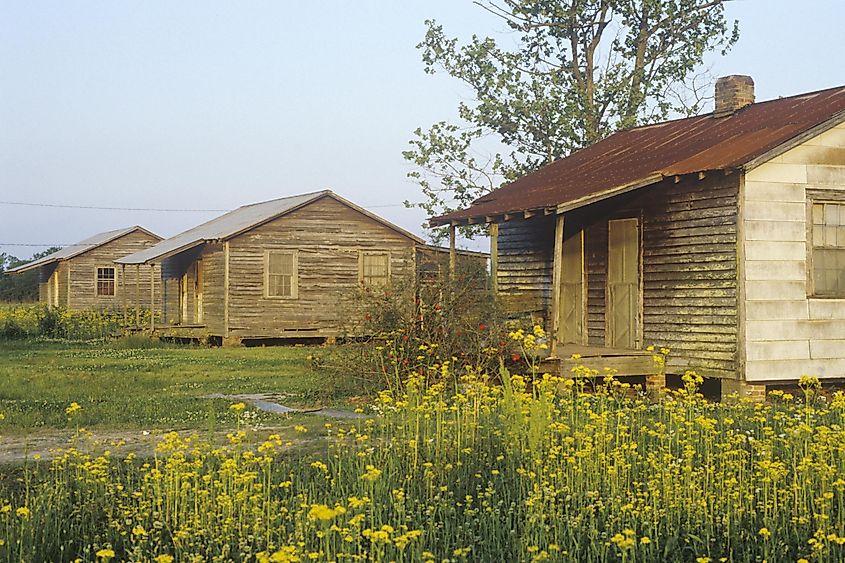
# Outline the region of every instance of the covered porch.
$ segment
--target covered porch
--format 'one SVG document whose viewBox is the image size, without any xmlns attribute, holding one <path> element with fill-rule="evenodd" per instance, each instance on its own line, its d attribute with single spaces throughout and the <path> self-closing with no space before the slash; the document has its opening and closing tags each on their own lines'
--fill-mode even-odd
<svg viewBox="0 0 845 563">
<path fill-rule="evenodd" d="M 606 367 L 625 377 L 655 376 L 660 370 L 646 347 L 670 348 L 664 373 L 680 375 L 691 368 L 704 377 L 737 378 L 738 322 L 737 226 L 736 217 L 737 179 L 732 175 L 696 174 L 667 178 L 647 187 L 602 194 L 591 201 L 578 201 L 505 213 L 491 213 L 443 220 L 452 235 L 461 224 L 486 223 L 489 228 L 494 294 L 510 314 L 542 323 L 549 335 L 550 356 L 546 368 L 566 376 L 577 363 L 604 373 Z M 570 358 L 574 354 L 581 355 L 576 364 Z"/>
</svg>

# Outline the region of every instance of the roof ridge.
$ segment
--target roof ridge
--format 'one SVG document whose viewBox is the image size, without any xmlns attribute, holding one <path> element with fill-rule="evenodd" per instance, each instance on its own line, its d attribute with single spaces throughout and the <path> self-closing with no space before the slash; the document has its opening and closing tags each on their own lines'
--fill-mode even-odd
<svg viewBox="0 0 845 563">
<path fill-rule="evenodd" d="M 310 196 L 325 195 L 333 192 L 329 189 L 325 189 L 312 192 L 308 192 L 304 193 L 291 195 L 258 202 L 243 205 L 233 210 L 226 213 L 230 213 L 235 210 L 269 203 L 276 202 L 288 199 L 305 197 Z"/>
<path fill-rule="evenodd" d="M 690 120 L 715 117 L 712 111 L 690 116 L 676 118 L 619 129 L 610 134 L 594 144 L 611 137 L 617 134 L 640 130 L 653 127 Z M 727 116 L 717 117 L 720 119 L 742 112 L 752 107 L 770 103 L 816 95 L 830 91 L 839 90 L 845 90 L 845 85 L 841 85 L 808 92 L 804 92 L 765 100 L 756 101 L 746 106 Z"/>
</svg>

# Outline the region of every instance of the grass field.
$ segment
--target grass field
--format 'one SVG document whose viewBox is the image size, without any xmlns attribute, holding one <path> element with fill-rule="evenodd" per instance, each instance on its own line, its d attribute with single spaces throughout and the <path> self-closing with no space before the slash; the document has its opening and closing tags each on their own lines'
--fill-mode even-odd
<svg viewBox="0 0 845 563">
<path fill-rule="evenodd" d="M 0 411 L 7 416 L 0 423 L 0 434 L 26 433 L 39 429 L 62 429 L 80 426 L 89 429 L 202 429 L 231 427 L 236 421 L 229 409 L 232 400 L 203 398 L 211 394 L 273 393 L 283 395 L 286 406 L 315 407 L 348 405 L 350 399 L 365 392 L 364 385 L 353 377 L 341 378 L 309 368 L 307 358 L 315 349 L 306 347 L 212 348 L 157 346 L 142 337 L 112 341 L 70 342 L 27 340 L 0 341 Z M 64 409 L 75 401 L 83 407 L 70 424 Z M 253 416 L 268 421 L 280 418 L 276 415 L 253 412 Z"/>
</svg>

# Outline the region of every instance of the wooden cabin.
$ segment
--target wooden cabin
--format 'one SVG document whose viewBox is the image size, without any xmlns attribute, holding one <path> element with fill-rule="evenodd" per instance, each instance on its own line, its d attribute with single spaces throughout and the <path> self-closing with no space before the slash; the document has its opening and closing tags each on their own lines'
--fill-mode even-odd
<svg viewBox="0 0 845 563">
<path fill-rule="evenodd" d="M 311 337 L 330 338 L 341 335 L 344 325 L 344 304 L 357 288 L 381 286 L 394 279 L 414 277 L 417 250 L 428 246 L 418 237 L 327 190 L 244 206 L 168 239 L 150 248 L 115 260 L 121 271 L 147 271 L 160 265 L 159 285 L 161 298 L 155 305 L 164 324 L 152 327 L 158 334 L 169 337 L 218 340 L 227 345 L 235 345 L 244 340 Z"/>
<path fill-rule="evenodd" d="M 670 376 L 691 369 L 716 381 L 724 394 L 734 392 L 763 397 L 768 386 L 794 384 L 803 373 L 826 379 L 845 379 L 845 86 L 754 104 L 754 84 L 749 76 L 719 78 L 716 87 L 716 109 L 713 113 L 624 130 L 538 170 L 475 201 L 469 208 L 432 219 L 433 225 L 449 225 L 452 238 L 457 225 L 486 222 L 490 226 L 493 273 L 498 296 L 513 312 L 532 315 L 543 321 L 553 336 L 552 359 L 564 374 L 571 370 L 573 353 L 583 356 L 578 362 L 599 369 L 611 366 L 624 376 L 645 376 L 650 384 L 666 383 L 645 348 L 651 345 L 670 348 L 666 371 Z"/>
<path fill-rule="evenodd" d="M 37 270 L 39 278 L 39 301 L 52 307 L 61 307 L 71 310 L 96 309 L 100 310 L 111 309 L 120 310 L 127 304 L 135 308 L 150 308 L 150 285 L 149 278 L 131 280 L 132 294 L 125 293 L 126 279 L 113 262 L 117 258 L 148 248 L 161 241 L 161 237 L 139 226 L 100 233 L 29 263 L 7 270 L 8 275 Z"/>
</svg>

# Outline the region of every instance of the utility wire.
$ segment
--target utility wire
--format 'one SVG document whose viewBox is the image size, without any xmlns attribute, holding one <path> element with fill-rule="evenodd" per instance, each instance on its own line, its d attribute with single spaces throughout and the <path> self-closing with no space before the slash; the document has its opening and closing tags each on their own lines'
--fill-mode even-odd
<svg viewBox="0 0 845 563">
<path fill-rule="evenodd" d="M 141 208 L 119 207 L 97 206 L 72 205 L 68 204 L 54 204 L 40 203 L 20 202 L 0 201 L 1 205 L 12 205 L 38 207 L 57 208 L 87 209 L 98 210 L 140 211 L 171 212 L 224 212 L 230 210 L 216 209 L 178 209 L 156 208 Z"/>
<path fill-rule="evenodd" d="M 227 212 L 232 209 L 195 209 L 149 208 L 115 207 L 104 206 L 82 205 L 58 204 L 24 202 L 0 201 L 0 205 L 11 205 L 37 207 L 99 210 L 120 211 L 136 211 L 159 212 Z M 362 206 L 368 208 L 406 207 L 404 204 L 380 204 L 376 205 Z"/>
<path fill-rule="evenodd" d="M 91 244 L 65 244 L 57 243 L 47 244 L 25 243 L 6 243 L 0 242 L 0 246 L 6 246 L 29 247 L 70 247 L 91 246 Z"/>
</svg>

